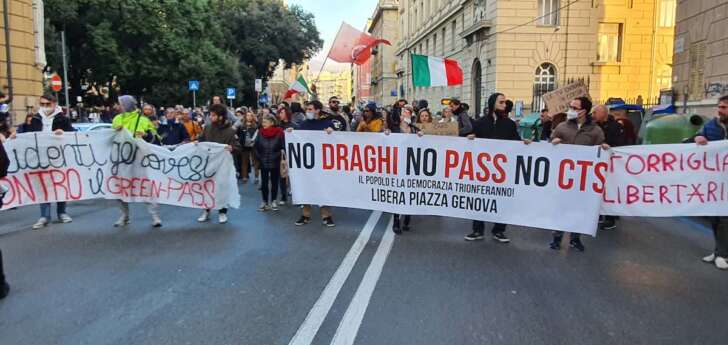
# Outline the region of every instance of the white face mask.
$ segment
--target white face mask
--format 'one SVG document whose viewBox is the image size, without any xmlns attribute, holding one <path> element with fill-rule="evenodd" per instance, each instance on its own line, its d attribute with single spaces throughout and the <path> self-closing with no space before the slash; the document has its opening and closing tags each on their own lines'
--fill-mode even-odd
<svg viewBox="0 0 728 345">
<path fill-rule="evenodd" d="M 566 113 L 568 121 L 569 120 L 576 119 L 578 116 L 578 111 L 571 109 Z"/>
<path fill-rule="evenodd" d="M 407 117 L 402 120 L 407 124 L 411 124 L 412 121 L 411 118 L 407 118 Z"/>
<path fill-rule="evenodd" d="M 311 120 L 315 119 L 315 113 L 311 112 L 307 112 L 306 114 L 306 118 L 309 120 Z"/>
<path fill-rule="evenodd" d="M 52 113 L 53 109 L 54 108 L 48 107 L 41 107 L 40 110 L 43 114 L 48 115 L 50 115 Z"/>
</svg>

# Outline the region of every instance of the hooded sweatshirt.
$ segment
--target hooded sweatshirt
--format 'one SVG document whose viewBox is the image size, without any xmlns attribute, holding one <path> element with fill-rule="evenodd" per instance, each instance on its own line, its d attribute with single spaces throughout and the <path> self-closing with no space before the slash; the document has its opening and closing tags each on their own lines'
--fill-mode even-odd
<svg viewBox="0 0 728 345">
<path fill-rule="evenodd" d="M 137 132 L 141 132 L 145 133 L 144 140 L 150 142 L 152 141 L 157 134 L 156 129 L 151 121 L 147 117 L 142 115 L 136 105 L 136 101 L 132 96 L 124 95 L 119 97 L 119 103 L 123 112 L 115 116 L 112 122 L 112 127 L 117 128 L 121 127 L 129 131 L 134 136 Z"/>
<path fill-rule="evenodd" d="M 62 113 L 62 108 L 57 105 L 49 117 L 44 114 L 38 113 L 33 116 L 31 123 L 28 129 L 29 132 L 43 132 L 50 133 L 59 129 L 68 132 L 76 131 L 71 124 L 70 119 Z"/>
</svg>

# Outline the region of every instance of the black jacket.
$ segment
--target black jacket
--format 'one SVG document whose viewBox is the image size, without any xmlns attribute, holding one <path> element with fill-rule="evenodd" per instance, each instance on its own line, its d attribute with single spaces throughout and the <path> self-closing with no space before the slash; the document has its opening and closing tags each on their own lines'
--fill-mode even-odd
<svg viewBox="0 0 728 345">
<path fill-rule="evenodd" d="M 515 122 L 509 118 L 504 116 L 498 116 L 496 121 L 493 116 L 484 116 L 474 122 L 474 130 L 473 132 L 477 138 L 507 140 L 521 140 L 521 138 Z"/>
<path fill-rule="evenodd" d="M 166 124 L 160 125 L 158 129 L 158 133 L 161 139 L 161 144 L 166 145 L 178 145 L 186 141 L 189 141 L 189 136 L 184 125 L 180 124 L 175 121 L 171 121 Z"/>
<path fill-rule="evenodd" d="M 7 176 L 7 172 L 9 167 L 9 158 L 4 148 L 4 146 L 1 141 L 0 144 L 0 178 L 3 178 Z"/>
<path fill-rule="evenodd" d="M 71 123 L 71 120 L 60 111 L 60 107 L 55 110 L 55 116 L 52 123 L 52 132 L 60 129 L 66 132 L 71 132 L 75 131 Z M 29 127 L 29 132 L 41 132 L 43 129 L 43 124 L 42 115 L 39 113 L 33 115 L 32 121 Z"/>
<path fill-rule="evenodd" d="M 255 141 L 255 145 L 254 146 L 256 155 L 263 169 L 280 169 L 281 153 L 284 148 L 284 140 L 282 135 L 278 135 L 267 138 L 263 135 L 260 132 Z"/>
<path fill-rule="evenodd" d="M 605 142 L 612 147 L 616 147 L 625 145 L 626 139 L 624 128 L 615 119 L 612 115 L 608 115 L 607 121 L 603 123 L 598 123 L 604 133 L 605 137 Z"/>
</svg>

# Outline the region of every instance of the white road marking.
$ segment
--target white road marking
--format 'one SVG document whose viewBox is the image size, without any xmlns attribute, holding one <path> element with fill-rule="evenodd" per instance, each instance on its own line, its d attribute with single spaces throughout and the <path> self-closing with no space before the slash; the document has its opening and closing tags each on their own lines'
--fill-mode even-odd
<svg viewBox="0 0 728 345">
<path fill-rule="evenodd" d="M 332 341 L 330 345 L 353 345 L 372 296 L 377 284 L 389 254 L 393 246 L 395 236 L 392 230 L 393 218 L 391 218 L 388 226 L 385 231 L 383 238 L 362 280 L 339 325 Z"/>
<path fill-rule="evenodd" d="M 363 250 L 366 246 L 382 214 L 380 211 L 374 211 L 371 215 L 354 243 L 338 268 L 323 291 L 321 295 L 292 339 L 288 345 L 310 345 L 325 319 Z"/>
</svg>

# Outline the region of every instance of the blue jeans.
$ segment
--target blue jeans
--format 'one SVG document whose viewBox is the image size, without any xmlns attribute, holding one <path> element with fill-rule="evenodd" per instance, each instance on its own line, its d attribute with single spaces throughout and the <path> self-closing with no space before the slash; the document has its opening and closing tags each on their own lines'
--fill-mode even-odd
<svg viewBox="0 0 728 345">
<path fill-rule="evenodd" d="M 51 219 L 51 204 L 49 203 L 40 204 L 41 216 L 49 220 Z M 60 215 L 66 213 L 66 202 L 58 202 L 57 204 L 56 202 L 57 208 L 57 214 L 60 218 Z"/>
</svg>

